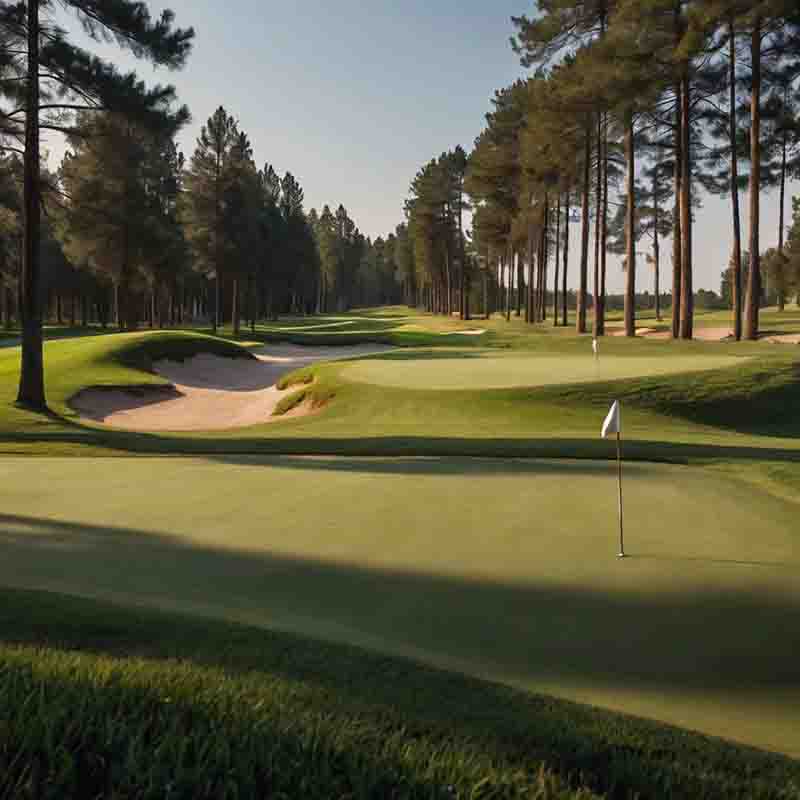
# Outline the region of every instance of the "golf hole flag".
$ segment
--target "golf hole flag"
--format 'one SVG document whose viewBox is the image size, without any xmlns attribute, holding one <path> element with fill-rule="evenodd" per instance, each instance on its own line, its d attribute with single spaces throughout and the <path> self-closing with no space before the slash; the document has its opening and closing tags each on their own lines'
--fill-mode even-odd
<svg viewBox="0 0 800 800">
<path fill-rule="evenodd" d="M 621 434 L 621 414 L 619 402 L 615 400 L 604 422 L 601 434 L 603 438 L 607 438 L 609 434 Z"/>
<path fill-rule="evenodd" d="M 618 486 L 619 539 L 619 558 L 625 558 L 623 523 L 623 504 L 622 481 L 621 426 L 621 409 L 619 401 L 615 401 L 612 406 L 603 424 L 601 434 L 604 439 L 611 435 L 616 435 Z"/>
</svg>

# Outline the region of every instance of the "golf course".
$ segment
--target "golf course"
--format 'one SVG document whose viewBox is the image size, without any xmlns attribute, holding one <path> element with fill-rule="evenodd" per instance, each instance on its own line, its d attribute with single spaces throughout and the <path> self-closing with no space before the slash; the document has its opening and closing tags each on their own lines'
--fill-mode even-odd
<svg viewBox="0 0 800 800">
<path fill-rule="evenodd" d="M 186 713 L 219 722 L 242 751 L 212 758 L 259 759 L 247 725 L 280 732 L 272 745 L 329 753 L 310 769 L 319 782 L 386 779 L 397 770 L 428 785 L 407 795 L 438 796 L 436 787 L 454 786 L 455 796 L 542 796 L 659 796 L 669 784 L 675 796 L 796 797 L 800 778 L 800 549 L 797 538 L 799 355 L 792 344 L 604 339 L 595 358 L 589 337 L 498 318 L 467 323 L 394 307 L 321 318 L 264 324 L 235 338 L 229 331 L 108 332 L 87 328 L 45 343 L 51 415 L 44 417 L 12 405 L 20 351 L 12 338 L 0 348 L 1 641 L 5 706 L 17 709 L 57 685 L 86 712 L 86 731 L 72 730 L 68 715 L 42 702 L 35 714 L 43 735 L 102 737 L 99 719 L 120 701 L 132 711 L 115 737 L 138 737 L 139 707 L 169 696 L 163 759 L 186 759 L 187 777 L 204 760 L 167 744 Z M 619 559 L 615 443 L 599 438 L 602 421 L 614 399 L 621 400 L 626 559 Z M 153 777 L 160 766 L 130 744 L 124 767 Z M 245 407 L 250 396 L 261 405 L 261 418 L 233 426 L 224 409 Z M 338 764 L 359 734 L 379 740 L 352 763 Z M 278 708 L 297 718 L 291 747 Z M 280 398 L 263 406 L 267 384 Z M 136 431 L 123 422 L 135 410 Z M 213 400 L 217 418 L 202 410 Z"/>
</svg>

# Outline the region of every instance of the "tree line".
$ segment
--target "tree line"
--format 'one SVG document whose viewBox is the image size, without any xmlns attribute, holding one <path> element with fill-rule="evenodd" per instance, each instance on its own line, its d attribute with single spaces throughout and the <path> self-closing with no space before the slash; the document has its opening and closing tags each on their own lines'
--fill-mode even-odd
<svg viewBox="0 0 800 800">
<path fill-rule="evenodd" d="M 620 254 L 625 275 L 625 335 L 635 336 L 639 247 L 646 247 L 645 258 L 654 275 L 657 318 L 661 319 L 663 290 L 671 286 L 672 338 L 692 338 L 695 304 L 693 250 L 695 216 L 703 191 L 730 198 L 731 262 L 723 277 L 723 293 L 730 298 L 735 339 L 759 336 L 759 312 L 769 291 L 782 309 L 789 292 L 797 293 L 800 256 L 786 232 L 787 182 L 800 176 L 800 6 L 785 0 L 538 0 L 535 14 L 513 18 L 512 46 L 532 75 L 494 93 L 491 111 L 468 157 L 460 147 L 423 166 L 412 182 L 405 210 L 417 288 L 428 308 L 450 314 L 454 295 L 467 298 L 478 274 L 491 280 L 508 317 L 514 304 L 530 323 L 545 319 L 551 302 L 553 323 L 567 325 L 569 257 L 577 260 L 576 327 L 587 333 L 591 300 L 592 334 L 602 336 L 605 330 L 607 255 Z M 761 248 L 761 194 L 774 188 L 780 193 L 777 246 L 764 253 Z M 662 241 L 671 237 L 671 276 L 662 280 Z M 747 191 L 747 240 L 743 238 L 740 193 Z M 580 225 L 578 253 L 569 253 L 570 227 Z M 472 232 L 462 231 L 462 211 L 472 208 Z"/>
<path fill-rule="evenodd" d="M 152 17 L 146 3 L 127 0 L 99 4 L 90 0 L 0 1 L 0 301 L 4 328 L 19 322 L 22 348 L 18 403 L 37 410 L 46 410 L 42 327 L 45 320 L 78 324 L 118 325 L 119 329 L 207 322 L 215 332 L 229 322 L 237 335 L 243 320 L 251 324 L 286 313 L 304 314 L 402 300 L 394 275 L 394 236 L 372 242 L 360 232 L 344 207 L 305 211 L 303 189 L 290 171 L 281 176 L 271 164 L 257 167 L 250 139 L 235 118 L 221 106 L 202 127 L 193 153 L 187 160 L 175 140 L 191 116 L 170 85 L 146 86 L 134 72 L 122 72 L 112 63 L 77 45 L 55 18 L 57 7 L 75 15 L 92 42 L 113 42 L 136 57 L 170 69 L 183 68 L 191 51 L 195 31 L 177 27 L 171 10 Z M 66 137 L 67 153 L 56 171 L 48 168 L 39 142 L 42 130 Z"/>
</svg>

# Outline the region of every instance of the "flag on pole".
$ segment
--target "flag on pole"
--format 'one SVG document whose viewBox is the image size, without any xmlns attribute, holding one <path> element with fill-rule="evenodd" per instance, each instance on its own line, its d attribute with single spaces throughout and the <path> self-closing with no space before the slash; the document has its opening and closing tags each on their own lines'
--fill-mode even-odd
<svg viewBox="0 0 800 800">
<path fill-rule="evenodd" d="M 619 527 L 619 550 L 618 554 L 619 558 L 625 558 L 623 519 L 622 465 L 621 432 L 621 409 L 619 401 L 615 401 L 607 415 L 602 427 L 601 435 L 605 440 L 611 433 L 616 436 L 617 469 L 618 485 L 618 505 Z"/>
<path fill-rule="evenodd" d="M 592 341 L 592 347 L 595 358 L 599 358 L 599 348 L 598 341 L 595 337 Z"/>
<path fill-rule="evenodd" d="M 621 411 L 619 402 L 615 400 L 603 424 L 601 435 L 603 439 L 607 438 L 609 434 L 617 434 L 621 433 Z"/>
</svg>

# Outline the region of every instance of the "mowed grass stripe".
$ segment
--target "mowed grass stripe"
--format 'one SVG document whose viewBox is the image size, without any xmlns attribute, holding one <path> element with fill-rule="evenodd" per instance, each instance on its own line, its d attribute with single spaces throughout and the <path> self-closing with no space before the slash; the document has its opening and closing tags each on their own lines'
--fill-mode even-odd
<svg viewBox="0 0 800 800">
<path fill-rule="evenodd" d="M 696 355 L 663 353 L 658 357 L 616 353 L 612 356 L 596 359 L 591 355 L 558 355 L 536 354 L 505 356 L 492 352 L 463 353 L 457 358 L 437 357 L 405 358 L 401 360 L 389 358 L 372 358 L 359 361 L 343 369 L 342 376 L 346 380 L 400 388 L 441 390 L 448 389 L 491 389 L 601 382 L 703 371 L 734 366 L 742 363 L 742 357 L 716 354 Z"/>
<path fill-rule="evenodd" d="M 616 560 L 616 477 L 607 463 L 430 459 L 252 459 L 221 456 L 207 460 L 163 459 L 1 460 L 2 584 L 57 591 L 190 612 L 295 631 L 424 660 L 525 687 L 643 715 L 800 756 L 800 674 L 798 669 L 800 592 L 795 508 L 752 488 L 702 469 L 634 464 L 626 472 L 629 561 Z"/>
</svg>

